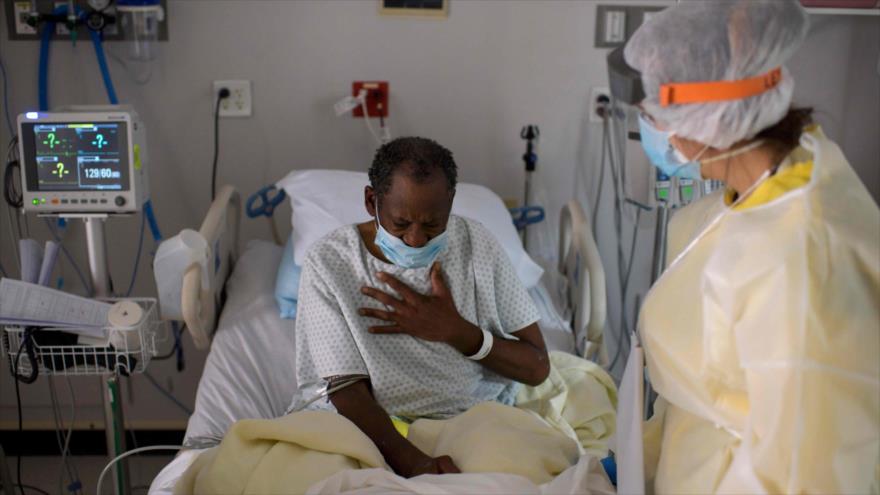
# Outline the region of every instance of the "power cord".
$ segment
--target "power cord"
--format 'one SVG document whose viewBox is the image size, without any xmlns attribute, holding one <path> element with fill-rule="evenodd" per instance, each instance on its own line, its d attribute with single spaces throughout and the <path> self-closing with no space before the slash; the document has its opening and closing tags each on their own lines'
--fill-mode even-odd
<svg viewBox="0 0 880 495">
<path fill-rule="evenodd" d="M 16 398 L 18 426 L 18 434 L 20 438 L 23 434 L 23 419 L 21 395 L 19 381 L 28 384 L 32 383 L 37 379 L 38 373 L 38 366 L 33 348 L 33 343 L 31 337 L 31 333 L 35 327 L 27 327 L 23 334 L 23 339 L 17 352 L 14 360 L 10 360 L 10 364 L 12 368 Z M 25 351 L 31 364 L 31 373 L 26 377 L 20 376 L 19 372 L 20 360 L 22 353 L 22 346 L 25 347 Z M 22 477 L 22 459 L 21 450 L 17 454 L 17 484 L 21 495 L 25 495 L 21 479 Z"/>
<path fill-rule="evenodd" d="M 163 388 L 149 372 L 145 371 L 142 374 L 159 392 L 175 405 L 189 416 L 193 415 L 193 411 L 191 410 L 178 399 L 171 394 Z"/>
<path fill-rule="evenodd" d="M 56 437 L 61 458 L 61 463 L 58 481 L 58 494 L 71 493 L 75 495 L 81 492 L 81 486 L 80 477 L 75 465 L 70 461 L 70 444 L 77 413 L 75 398 L 69 376 L 65 376 L 70 397 L 71 405 L 69 428 L 64 428 L 64 419 L 56 388 L 54 376 L 49 376 L 48 380 Z M 64 481 L 65 471 L 70 481 L 65 490 Z"/>
<path fill-rule="evenodd" d="M 221 101 L 230 96 L 230 92 L 228 88 L 221 88 L 218 94 L 215 106 L 214 121 L 214 150 L 211 180 L 211 201 L 214 201 L 216 193 L 216 185 L 217 167 L 219 151 L 219 114 Z"/>
<path fill-rule="evenodd" d="M 12 160 L 6 163 L 4 174 L 4 184 L 3 195 L 6 202 L 11 208 L 17 209 L 23 207 L 23 197 L 20 184 L 16 184 L 15 178 L 20 176 L 20 165 L 18 160 Z"/>
<path fill-rule="evenodd" d="M 139 231 L 138 246 L 136 252 L 132 273 L 129 285 L 125 293 L 125 298 L 131 297 L 138 274 L 138 268 L 143 249 L 144 237 L 146 214 L 142 212 L 141 215 L 141 219 Z"/>
<path fill-rule="evenodd" d="M 36 327 L 26 327 L 22 334 L 22 339 L 15 357 L 15 365 L 13 371 L 14 378 L 16 379 L 16 383 L 21 382 L 27 384 L 31 384 L 35 382 L 39 374 L 39 364 L 36 356 L 35 345 L 33 339 L 33 332 L 36 331 Z M 26 354 L 31 367 L 29 375 L 22 375 L 19 373 L 20 359 L 23 352 Z"/>
<path fill-rule="evenodd" d="M 10 134 L 14 136 L 16 134 L 9 112 L 8 84 L 6 71 L 4 62 L 0 58 L 0 75 L 2 75 L 3 89 L 3 105 L 5 121 Z"/>
</svg>

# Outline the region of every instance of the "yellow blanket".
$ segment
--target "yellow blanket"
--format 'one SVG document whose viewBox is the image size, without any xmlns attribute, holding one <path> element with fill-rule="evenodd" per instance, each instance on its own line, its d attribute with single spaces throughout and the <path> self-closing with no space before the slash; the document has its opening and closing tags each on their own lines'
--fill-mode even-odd
<svg viewBox="0 0 880 495">
<path fill-rule="evenodd" d="M 528 387 L 518 396 L 523 408 L 515 408 L 495 403 L 483 403 L 450 420 L 418 420 L 411 425 L 408 437 L 418 448 L 432 456 L 450 455 L 463 473 L 498 472 L 522 475 L 537 484 L 545 483 L 575 463 L 584 451 L 604 456 L 605 443 L 613 432 L 616 392 L 610 378 L 595 364 L 561 353 L 551 353 L 552 372 L 545 383 L 537 387 Z M 174 488 L 175 495 L 198 493 L 227 494 L 262 493 L 303 493 L 313 484 L 343 470 L 367 468 L 388 468 L 377 448 L 355 425 L 341 415 L 322 411 L 306 411 L 271 420 L 242 420 L 232 426 L 220 445 L 199 455 Z"/>
</svg>

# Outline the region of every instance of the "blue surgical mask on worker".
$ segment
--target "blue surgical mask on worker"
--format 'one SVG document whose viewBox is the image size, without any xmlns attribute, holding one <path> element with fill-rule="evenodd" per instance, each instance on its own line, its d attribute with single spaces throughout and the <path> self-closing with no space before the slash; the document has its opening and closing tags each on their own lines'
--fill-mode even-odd
<svg viewBox="0 0 880 495">
<path fill-rule="evenodd" d="M 671 132 L 662 131 L 656 128 L 644 115 L 639 114 L 640 137 L 642 146 L 651 163 L 667 176 L 698 180 L 702 179 L 699 161 L 689 160 L 674 148 L 670 142 Z"/>
<path fill-rule="evenodd" d="M 375 242 L 387 259 L 396 265 L 405 268 L 417 268 L 431 265 L 447 245 L 447 230 L 431 239 L 428 243 L 421 247 L 412 247 L 406 244 L 402 239 L 391 234 L 383 228 L 379 220 L 378 202 L 376 202 L 376 220 L 377 231 Z"/>
</svg>

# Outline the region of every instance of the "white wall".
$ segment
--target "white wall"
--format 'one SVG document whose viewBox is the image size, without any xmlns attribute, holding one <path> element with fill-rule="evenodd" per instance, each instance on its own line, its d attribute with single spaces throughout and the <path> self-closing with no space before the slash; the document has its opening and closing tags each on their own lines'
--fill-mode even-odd
<svg viewBox="0 0 880 495">
<path fill-rule="evenodd" d="M 395 135 L 421 135 L 434 138 L 454 151 L 463 181 L 485 184 L 504 197 L 520 197 L 523 180 L 521 125 L 540 124 L 542 134 L 534 189 L 549 211 L 549 224 L 537 229 L 531 244 L 543 255 L 553 255 L 557 210 L 577 193 L 582 201 L 595 186 L 601 125 L 589 123 L 587 113 L 590 87 L 606 85 L 605 50 L 593 49 L 595 1 L 531 2 L 452 1 L 448 20 L 401 19 L 378 16 L 376 1 L 170 1 L 170 42 L 161 44 L 150 82 L 139 86 L 114 62 L 110 62 L 119 98 L 136 106 L 148 128 L 151 185 L 157 215 L 166 236 L 198 224 L 208 205 L 212 145 L 211 82 L 216 79 L 252 79 L 255 111 L 252 118 L 222 120 L 219 183 L 232 183 L 245 195 L 295 169 L 320 167 L 367 170 L 375 147 L 361 120 L 334 117 L 331 105 L 349 91 L 352 80 L 379 79 L 391 81 L 390 124 Z M 791 67 L 798 80 L 797 101 L 816 105 L 831 137 L 838 139 L 874 193 L 878 195 L 878 89 L 877 62 L 880 25 L 875 18 L 823 17 Z M 51 105 L 106 102 L 90 44 L 53 43 L 51 67 Z M 9 73 L 11 113 L 35 108 L 38 43 L 8 41 L 0 35 L 0 51 Z M 185 417 L 166 403 L 139 377 L 135 377 L 134 401 L 127 418 L 142 425 L 168 425 Z M 111 221 L 111 268 L 118 286 L 128 283 L 137 235 L 137 219 Z M 171 362 L 155 363 L 150 370 L 163 384 L 172 380 L 176 394 L 191 405 L 204 356 L 188 347 L 188 371 L 178 376 Z M 647 287 L 653 223 L 646 216 L 641 232 L 633 284 L 636 293 Z M 608 195 L 604 196 L 599 241 L 610 274 L 615 262 Z M 45 383 L 24 388 L 28 417 L 47 419 Z M 0 389 L 3 426 L 15 418 L 9 373 L 4 371 Z M 14 265 L 5 213 L 0 216 L 0 259 L 7 269 Z M 148 295 L 154 292 L 147 255 L 142 261 L 137 293 Z M 270 238 L 264 221 L 244 221 L 245 237 Z M 617 283 L 608 275 L 611 323 L 617 326 Z M 74 226 L 68 243 L 84 265 L 80 227 Z M 98 399 L 95 380 L 77 379 L 83 397 Z M 48 238 L 35 219 L 29 221 L 38 238 Z M 95 407 L 80 416 L 97 420 L 101 412 Z M 64 277 L 76 288 L 68 268 Z M 0 134 L 4 143 L 10 138 L 4 128 Z"/>
</svg>

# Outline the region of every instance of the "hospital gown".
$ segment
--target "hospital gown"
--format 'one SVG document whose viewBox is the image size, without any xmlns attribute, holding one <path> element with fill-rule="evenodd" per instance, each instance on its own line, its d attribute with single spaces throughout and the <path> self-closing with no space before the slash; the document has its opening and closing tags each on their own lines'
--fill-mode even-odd
<svg viewBox="0 0 880 495">
<path fill-rule="evenodd" d="M 358 315 L 361 306 L 385 309 L 382 304 L 360 292 L 362 286 L 371 286 L 397 296 L 395 291 L 377 279 L 377 273 L 383 271 L 394 276 L 419 293 L 429 294 L 431 290 L 430 267 L 406 269 L 381 261 L 368 252 L 355 225 L 348 225 L 337 230 L 311 247 L 303 266 L 296 326 L 296 376 L 299 387 L 290 409 L 297 409 L 326 386 L 326 378 L 347 375 L 369 375 L 373 396 L 389 414 L 406 418 L 447 418 L 460 413 L 481 402 L 496 401 L 511 405 L 514 401 L 519 384 L 487 369 L 480 363 L 469 360 L 457 350 L 445 343 L 425 341 L 405 334 L 375 335 L 368 332 L 369 326 L 390 324 L 384 321 Z M 520 282 L 508 257 L 489 231 L 477 222 L 452 215 L 447 223 L 448 245 L 438 257 L 446 283 L 462 317 L 499 338 L 516 339 L 512 334 L 539 320 L 539 314 L 526 290 Z M 309 405 L 309 409 L 333 409 L 332 402 L 322 399 Z"/>
</svg>

